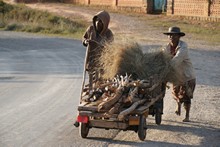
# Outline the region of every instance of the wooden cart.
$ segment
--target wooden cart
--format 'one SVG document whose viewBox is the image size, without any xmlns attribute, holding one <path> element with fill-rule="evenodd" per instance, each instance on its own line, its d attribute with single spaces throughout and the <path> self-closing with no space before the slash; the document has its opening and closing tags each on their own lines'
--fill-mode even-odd
<svg viewBox="0 0 220 147">
<path fill-rule="evenodd" d="M 126 131 L 127 130 L 133 130 L 138 133 L 138 136 L 141 141 L 145 140 L 146 136 L 147 125 L 146 122 L 148 115 L 152 115 L 155 116 L 155 121 L 157 125 L 161 124 L 163 109 L 163 99 L 165 92 L 165 86 L 162 82 L 158 82 L 159 81 L 154 78 L 158 78 L 159 77 L 154 77 L 149 81 L 148 86 L 143 90 L 147 91 L 140 101 L 143 104 L 139 105 L 135 103 L 131 105 L 134 109 L 135 106 L 135 109 L 126 114 L 126 110 L 130 108 L 123 108 L 119 114 L 113 114 L 107 117 L 106 116 L 106 111 L 102 110 L 99 109 L 98 106 L 93 106 L 95 105 L 91 104 L 96 102 L 87 102 L 83 100 L 83 96 L 81 96 L 80 106 L 79 104 L 78 109 L 79 114 L 77 120 L 80 124 L 79 128 L 79 132 L 82 138 L 86 138 L 91 128 L 115 129 Z M 122 118 L 120 114 L 123 113 L 123 116 Z"/>
</svg>

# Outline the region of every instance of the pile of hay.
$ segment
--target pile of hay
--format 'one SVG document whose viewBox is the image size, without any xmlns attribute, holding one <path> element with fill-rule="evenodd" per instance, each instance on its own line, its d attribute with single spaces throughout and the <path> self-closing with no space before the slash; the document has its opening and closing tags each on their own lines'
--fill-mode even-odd
<svg viewBox="0 0 220 147">
<path fill-rule="evenodd" d="M 99 61 L 102 69 L 104 70 L 103 78 L 106 79 L 112 79 L 117 75 L 124 75 L 127 73 L 128 75 L 132 75 L 133 79 L 147 79 L 156 74 L 160 77 L 160 80 L 164 81 L 168 81 L 166 80 L 167 74 L 171 72 L 170 63 L 171 57 L 165 54 L 160 50 L 152 50 L 144 54 L 141 48 L 137 43 L 115 42 L 113 44 L 107 45 L 103 52 Z"/>
</svg>

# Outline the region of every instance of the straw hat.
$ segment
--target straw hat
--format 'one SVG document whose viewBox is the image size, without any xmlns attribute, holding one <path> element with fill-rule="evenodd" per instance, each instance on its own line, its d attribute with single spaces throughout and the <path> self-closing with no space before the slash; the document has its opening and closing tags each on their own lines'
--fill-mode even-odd
<svg viewBox="0 0 220 147">
<path fill-rule="evenodd" d="M 171 27 L 167 30 L 169 31 L 162 34 L 168 35 L 173 34 L 179 34 L 181 36 L 185 36 L 185 33 L 180 31 L 180 28 L 178 27 Z"/>
</svg>

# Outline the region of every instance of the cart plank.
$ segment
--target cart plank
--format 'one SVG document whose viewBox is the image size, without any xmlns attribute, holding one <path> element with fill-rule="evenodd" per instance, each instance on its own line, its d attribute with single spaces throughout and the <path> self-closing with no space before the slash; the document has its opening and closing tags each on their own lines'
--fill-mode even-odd
<svg viewBox="0 0 220 147">
<path fill-rule="evenodd" d="M 114 129 L 120 129 L 124 130 L 129 127 L 128 123 L 116 121 L 100 120 L 91 120 L 89 124 L 91 127 L 103 128 Z"/>
</svg>

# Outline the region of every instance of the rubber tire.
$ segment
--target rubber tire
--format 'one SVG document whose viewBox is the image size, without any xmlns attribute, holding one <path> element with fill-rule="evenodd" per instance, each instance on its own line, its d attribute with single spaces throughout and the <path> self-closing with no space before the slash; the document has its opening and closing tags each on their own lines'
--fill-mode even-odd
<svg viewBox="0 0 220 147">
<path fill-rule="evenodd" d="M 79 130 L 80 128 L 80 135 L 82 138 L 86 138 L 88 135 L 89 131 L 90 127 L 89 129 L 89 124 L 87 123 L 81 123 L 80 126 Z"/>
<path fill-rule="evenodd" d="M 147 133 L 146 132 L 146 118 L 143 114 L 142 116 L 141 114 L 138 128 L 138 136 L 141 141 L 144 141 L 146 137 Z"/>
<path fill-rule="evenodd" d="M 160 109 L 156 109 L 155 118 L 155 123 L 158 125 L 160 125 L 162 120 L 162 116 L 161 111 Z"/>
</svg>

